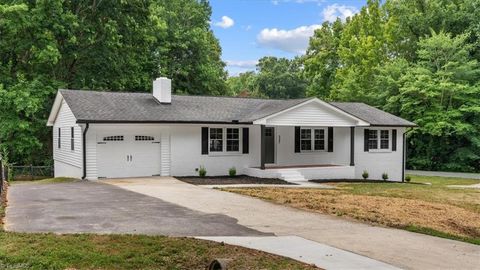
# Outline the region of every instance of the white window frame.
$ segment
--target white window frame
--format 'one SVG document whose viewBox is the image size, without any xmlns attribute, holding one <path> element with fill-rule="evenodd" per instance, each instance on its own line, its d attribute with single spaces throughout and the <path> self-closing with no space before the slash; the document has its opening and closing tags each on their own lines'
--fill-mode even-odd
<svg viewBox="0 0 480 270">
<path fill-rule="evenodd" d="M 323 127 L 301 127 L 300 130 L 300 152 L 303 153 L 322 152 L 327 152 L 328 135 L 327 128 Z M 302 130 L 310 130 L 311 138 L 310 137 L 311 143 L 311 149 L 309 150 L 303 150 L 302 147 L 302 137 L 301 139 Z M 315 150 L 315 130 L 323 130 L 324 134 L 324 148 L 320 150 Z"/>
<path fill-rule="evenodd" d="M 377 148 L 371 149 L 373 148 L 368 147 L 369 151 L 370 152 L 374 153 L 383 152 L 392 152 L 392 131 L 391 129 L 379 128 L 377 129 L 369 129 L 369 132 L 375 131 L 377 134 L 377 139 L 376 137 L 377 143 Z M 386 148 L 382 149 L 381 146 L 381 140 L 382 142 L 381 135 L 382 131 L 388 131 L 388 148 Z M 370 138 L 369 137 L 368 139 L 368 143 L 370 142 Z M 367 135 L 370 137 L 370 133 Z"/>
<path fill-rule="evenodd" d="M 213 127 L 208 127 L 208 145 L 209 155 L 234 155 L 241 154 L 242 152 L 242 135 L 242 127 L 225 127 L 211 126 Z M 210 135 L 211 129 L 222 129 L 222 151 L 211 151 L 211 139 Z M 237 129 L 238 131 L 238 151 L 227 151 L 227 129 Z"/>
</svg>

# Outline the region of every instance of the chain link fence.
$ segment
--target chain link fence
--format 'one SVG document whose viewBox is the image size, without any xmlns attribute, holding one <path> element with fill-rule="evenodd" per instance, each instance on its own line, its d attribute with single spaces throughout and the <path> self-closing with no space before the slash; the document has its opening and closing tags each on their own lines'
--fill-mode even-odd
<svg viewBox="0 0 480 270">
<path fill-rule="evenodd" d="M 11 166 L 9 169 L 11 170 L 9 174 L 11 178 L 11 179 L 8 180 L 37 180 L 42 179 L 49 178 L 53 177 L 54 173 L 53 172 L 53 166 L 38 166 L 28 165 L 26 166 Z"/>
</svg>

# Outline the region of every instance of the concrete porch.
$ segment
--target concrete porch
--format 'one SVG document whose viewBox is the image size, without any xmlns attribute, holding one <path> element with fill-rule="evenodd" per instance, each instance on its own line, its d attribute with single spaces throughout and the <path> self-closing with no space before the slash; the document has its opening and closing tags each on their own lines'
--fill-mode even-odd
<svg viewBox="0 0 480 270">
<path fill-rule="evenodd" d="M 291 182 L 306 181 L 316 179 L 351 179 L 355 178 L 355 166 L 338 165 L 328 164 L 313 164 L 309 165 L 272 166 L 266 166 L 264 170 L 259 167 L 248 167 L 243 170 L 245 174 L 253 177 L 266 178 L 276 178 Z"/>
</svg>

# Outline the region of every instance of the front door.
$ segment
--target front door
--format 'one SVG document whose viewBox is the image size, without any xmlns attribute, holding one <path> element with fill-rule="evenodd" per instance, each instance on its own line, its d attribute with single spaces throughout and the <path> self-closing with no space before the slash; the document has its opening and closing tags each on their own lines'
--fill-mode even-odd
<svg viewBox="0 0 480 270">
<path fill-rule="evenodd" d="M 275 150 L 274 143 L 275 145 L 274 127 L 266 127 L 265 130 L 265 163 L 275 163 Z"/>
</svg>

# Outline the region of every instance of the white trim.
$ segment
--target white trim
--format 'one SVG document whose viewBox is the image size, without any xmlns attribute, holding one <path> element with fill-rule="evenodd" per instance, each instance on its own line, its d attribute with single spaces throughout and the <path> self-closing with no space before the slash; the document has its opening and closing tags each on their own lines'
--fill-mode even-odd
<svg viewBox="0 0 480 270">
<path fill-rule="evenodd" d="M 242 135 L 241 127 L 223 126 L 208 126 L 208 155 L 211 156 L 227 156 L 242 155 L 243 140 Z M 212 129 L 222 129 L 222 151 L 211 151 L 210 148 L 211 144 L 210 131 Z M 239 150 L 237 151 L 227 151 L 227 129 L 237 129 L 238 131 L 238 140 Z"/>
<path fill-rule="evenodd" d="M 56 120 L 58 114 L 60 110 L 62 103 L 63 97 L 60 92 L 61 91 L 57 91 L 56 97 L 54 102 L 46 124 L 48 126 L 53 126 Z"/>
<path fill-rule="evenodd" d="M 317 98 L 313 98 L 300 103 L 290 107 L 281 111 L 253 121 L 253 124 L 263 125 L 267 125 L 267 120 L 274 117 L 305 105 L 308 104 L 315 102 L 329 109 L 333 110 L 333 111 L 349 118 L 357 122 L 355 126 L 370 126 L 370 123 L 367 122 L 350 114 L 345 112 L 346 111 L 341 110 L 334 106 Z"/>
<path fill-rule="evenodd" d="M 300 153 L 302 154 L 306 154 L 322 152 L 327 152 L 328 150 L 328 129 L 325 127 L 302 127 L 304 126 L 300 127 Z M 303 130 L 310 130 L 311 132 L 311 139 L 310 137 L 311 145 L 311 150 L 302 150 L 301 143 L 302 140 L 301 135 L 301 131 Z M 324 149 L 322 150 L 315 150 L 315 130 L 323 130 L 324 132 Z"/>
<path fill-rule="evenodd" d="M 373 130 L 377 132 L 377 148 L 375 149 L 370 149 L 370 146 L 368 152 L 373 153 L 388 153 L 393 152 L 392 147 L 393 136 L 392 135 L 392 129 L 388 129 L 384 127 L 381 127 L 377 128 L 371 128 L 370 127 L 369 132 Z M 381 146 L 381 131 L 384 130 L 388 131 L 388 148 L 382 149 Z M 369 138 L 367 143 L 369 143 L 370 139 Z"/>
</svg>

